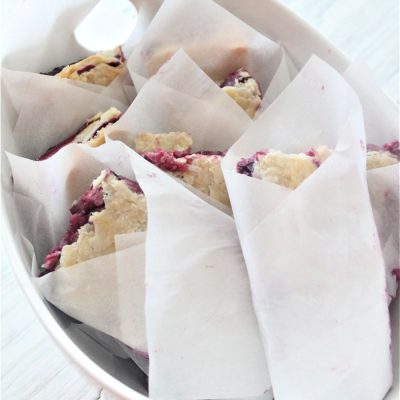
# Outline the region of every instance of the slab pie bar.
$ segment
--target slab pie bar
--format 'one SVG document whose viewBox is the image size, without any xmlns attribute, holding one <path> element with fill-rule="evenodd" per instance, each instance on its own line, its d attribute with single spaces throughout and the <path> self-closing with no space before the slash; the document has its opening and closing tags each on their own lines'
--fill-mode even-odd
<svg viewBox="0 0 400 400">
<path fill-rule="evenodd" d="M 47 255 L 42 266 L 44 273 L 60 268 L 67 267 L 93 258 L 112 253 L 115 249 L 114 235 L 126 233 L 146 231 L 147 222 L 147 213 L 145 197 L 137 182 L 118 175 L 110 170 L 103 170 L 99 176 L 93 182 L 89 190 L 82 194 L 80 198 L 73 203 L 71 208 L 68 228 L 60 242 Z"/>
<path fill-rule="evenodd" d="M 192 140 L 189 134 L 184 132 L 173 132 L 161 134 L 145 133 L 136 135 L 134 149 L 147 160 L 163 170 L 176 177 L 215 200 L 229 207 L 230 203 L 221 167 L 221 162 L 225 153 L 220 151 L 203 151 L 191 153 Z"/>
<path fill-rule="evenodd" d="M 65 140 L 57 145 L 52 147 L 37 159 L 39 160 L 45 160 L 53 155 L 63 147 L 70 143 L 83 143 L 93 147 L 97 147 L 105 143 L 104 129 L 116 122 L 121 117 L 122 113 L 114 107 L 112 107 L 104 112 L 100 112 L 95 115 L 86 121 L 84 125 L 78 130 L 78 132 L 69 137 Z"/>
<path fill-rule="evenodd" d="M 255 78 L 253 78 L 245 69 L 241 68 L 231 73 L 230 73 L 220 85 L 223 91 L 231 97 L 252 119 L 254 117 L 261 103 L 262 97 L 259 85 Z"/>
<path fill-rule="evenodd" d="M 237 165 L 237 172 L 246 175 L 260 179 L 266 180 L 291 189 L 295 189 L 331 155 L 333 151 L 325 146 L 320 146 L 304 153 L 294 154 L 286 154 L 279 151 L 269 149 L 260 151 L 248 158 L 244 158 L 239 161 Z M 398 163 L 400 158 L 399 141 L 394 141 L 383 146 L 371 145 L 367 145 L 366 164 L 367 170 L 392 165 Z"/>
<path fill-rule="evenodd" d="M 51 71 L 43 74 L 85 82 L 104 86 L 108 86 L 122 71 L 125 65 L 125 58 L 121 48 L 117 47 L 114 49 L 109 51 L 97 53 L 86 58 L 69 65 L 56 67 Z"/>
</svg>

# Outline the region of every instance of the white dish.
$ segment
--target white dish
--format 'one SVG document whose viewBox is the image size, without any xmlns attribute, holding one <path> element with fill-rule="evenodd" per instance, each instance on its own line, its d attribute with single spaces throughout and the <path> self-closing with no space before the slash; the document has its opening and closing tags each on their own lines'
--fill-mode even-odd
<svg viewBox="0 0 400 400">
<path fill-rule="evenodd" d="M 3 165 L 2 183 L 3 191 L 3 200 L 1 210 L 1 216 L 3 223 L 3 234 L 4 246 L 8 254 L 8 258 L 12 263 L 19 283 L 37 315 L 49 333 L 62 349 L 83 371 L 107 390 L 120 398 L 136 400 L 147 399 L 145 385 L 145 378 L 143 374 L 132 362 L 113 356 L 96 342 L 81 331 L 72 322 L 70 318 L 43 300 L 32 283 L 29 273 L 30 267 L 25 249 L 22 243 L 16 239 L 16 212 L 10 192 L 10 175 L 7 166 Z M 246 0 L 246 7 L 243 7 L 243 1 L 237 0 L 216 0 L 222 5 L 258 30 L 284 46 L 295 63 L 299 67 L 303 65 L 313 53 L 315 54 L 343 73 L 350 62 L 345 55 L 299 17 L 275 0 Z M 140 6 L 150 19 L 161 2 L 161 0 L 134 0 L 135 5 Z M 396 317 L 392 324 L 393 333 L 398 337 L 398 298 L 392 306 L 392 315 Z M 3 140 L 4 150 L 7 150 L 7 134 L 11 133 L 7 123 L 7 118 L 3 118 Z M 396 383 L 386 398 L 393 399 L 398 396 L 398 377 L 394 376 Z M 398 370 L 398 347 L 395 351 L 396 356 L 394 362 Z M 393 343 L 396 347 L 399 343 Z"/>
</svg>

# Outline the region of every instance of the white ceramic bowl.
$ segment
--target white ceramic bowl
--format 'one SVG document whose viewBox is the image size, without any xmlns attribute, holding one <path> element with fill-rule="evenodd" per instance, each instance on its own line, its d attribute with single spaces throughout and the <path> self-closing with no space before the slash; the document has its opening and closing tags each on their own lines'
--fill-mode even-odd
<svg viewBox="0 0 400 400">
<path fill-rule="evenodd" d="M 147 399 L 145 377 L 132 362 L 114 356 L 92 339 L 77 330 L 71 319 L 44 300 L 33 285 L 29 275 L 30 266 L 25 248 L 16 237 L 16 212 L 10 192 L 10 174 L 3 156 L 2 180 L 3 198 L 1 210 L 1 218 L 3 222 L 3 235 L 4 245 L 18 280 L 24 292 L 41 322 L 60 347 L 83 371 L 100 385 L 111 393 L 123 399 L 129 399 L 136 400 Z M 243 0 L 216 0 L 223 6 L 262 33 L 283 45 L 292 59 L 298 67 L 302 66 L 312 54 L 316 54 L 340 72 L 344 72 L 349 63 L 348 58 L 338 49 L 295 14 L 275 0 L 245 0 L 245 7 Z M 150 19 L 162 0 L 133 0 Z M 391 324 L 398 338 L 398 301 L 392 307 L 392 314 L 397 316 L 397 320 Z M 387 399 L 398 398 L 398 376 L 397 387 L 393 387 Z M 7 125 L 7 118 L 3 117 L 3 124 L 2 131 L 5 136 L 10 133 L 10 129 Z M 7 150 L 7 137 L 3 140 L 4 150 Z M 395 363 L 398 372 L 398 357 L 395 357 Z"/>
</svg>

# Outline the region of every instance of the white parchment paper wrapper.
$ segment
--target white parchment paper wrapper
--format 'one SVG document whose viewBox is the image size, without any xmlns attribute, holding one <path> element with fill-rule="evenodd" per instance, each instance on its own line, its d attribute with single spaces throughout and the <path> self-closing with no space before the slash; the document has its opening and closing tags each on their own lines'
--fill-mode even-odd
<svg viewBox="0 0 400 400">
<path fill-rule="evenodd" d="M 12 134 L 13 140 L 16 145 L 14 152 L 19 155 L 27 158 L 36 159 L 44 153 L 51 147 L 60 143 L 78 131 L 88 119 L 92 117 L 100 111 L 104 112 L 112 106 L 123 112 L 127 109 L 126 102 L 120 102 L 111 97 L 94 93 L 73 85 L 68 84 L 67 80 L 51 79 L 42 75 L 9 70 L 3 70 L 3 89 L 7 94 L 12 105 L 17 115 L 16 122 Z"/>
<path fill-rule="evenodd" d="M 146 195 L 149 213 L 149 219 L 146 244 L 146 320 L 150 365 L 149 388 L 151 397 L 155 399 L 209 399 L 247 397 L 259 395 L 270 389 L 269 377 L 256 321 L 252 306 L 249 285 L 233 219 L 228 215 L 209 204 L 188 190 L 180 183 L 132 152 L 132 165 L 135 165 L 136 176 Z"/>
<path fill-rule="evenodd" d="M 262 101 L 256 115 L 256 118 L 263 113 L 268 106 L 275 100 L 290 83 L 298 73 L 298 70 L 291 60 L 287 52 L 282 48 L 282 56 L 278 67 L 275 72 L 273 77 L 266 91 L 263 96 Z"/>
<path fill-rule="evenodd" d="M 32 243 L 39 265 L 50 249 L 60 240 L 66 229 L 69 216 L 69 209 L 73 201 L 89 188 L 93 179 L 97 177 L 102 169 L 108 168 L 123 176 L 134 179 L 134 175 L 125 146 L 121 143 L 113 142 L 94 149 L 88 146 L 73 144 L 62 149 L 50 159 L 43 161 L 35 161 L 8 154 L 13 176 L 15 199 L 20 218 L 20 232 Z M 132 291 L 143 274 L 144 265 L 143 234 L 138 234 L 138 239 L 134 248 L 130 250 L 130 263 L 117 261 L 122 258 L 128 260 L 123 250 L 49 273 L 35 280 L 44 297 L 70 316 L 118 339 L 129 346 L 140 351 L 146 351 L 146 341 L 143 317 L 143 295 Z"/>
<path fill-rule="evenodd" d="M 224 171 L 250 279 L 254 306 L 264 341 L 275 397 L 279 400 L 304 398 L 309 399 L 382 399 L 391 384 L 390 328 L 385 289 L 384 264 L 368 195 L 365 168 L 365 141 L 362 111 L 357 97 L 338 73 L 314 56 L 291 84 L 229 151 L 223 162 Z M 236 174 L 236 164 L 243 156 L 247 157 L 261 149 L 270 148 L 288 152 L 300 152 L 319 145 L 326 145 L 336 150 L 328 160 L 301 185 L 293 191 L 269 182 Z"/>
<path fill-rule="evenodd" d="M 232 14 L 210 0 L 167 0 L 163 4 L 149 26 L 140 42 L 133 51 L 128 61 L 128 67 L 131 73 L 135 73 L 148 78 L 157 72 L 161 65 L 171 57 L 179 48 L 183 48 L 188 55 L 215 81 L 222 81 L 230 73 L 238 68 L 243 67 L 249 71 L 259 82 L 263 94 L 265 92 L 274 75 L 282 57 L 282 52 L 279 46 L 247 25 Z"/>
<path fill-rule="evenodd" d="M 146 251 L 146 322 L 150 361 L 150 390 L 152 398 L 191 399 L 210 399 L 258 396 L 266 392 L 267 398 L 271 396 L 268 374 L 262 347 L 250 300 L 248 283 L 233 221 L 224 211 L 229 211 L 194 190 L 173 179 L 132 151 L 131 156 L 135 171 L 142 171 L 138 179 L 144 188 L 149 204 L 156 204 L 149 211 L 149 220 L 156 225 L 147 232 Z M 136 134 L 144 131 L 155 132 L 188 131 L 193 137 L 193 150 L 225 150 L 239 137 L 252 121 L 181 51 L 153 77 L 147 81 L 130 107 L 119 121 L 108 130 L 108 140 L 121 139 L 131 147 Z M 187 71 L 187 80 L 181 80 L 177 71 Z"/>
<path fill-rule="evenodd" d="M 122 268 L 127 264 L 132 264 L 131 260 L 136 260 L 138 250 L 143 251 L 144 254 L 144 243 L 145 233 L 135 233 L 131 234 L 119 235 L 115 237 L 117 254 L 117 263 L 121 263 Z M 145 284 L 145 271 L 144 264 L 134 263 L 136 264 L 129 267 L 140 268 L 140 272 L 136 274 L 135 285 L 132 289 L 133 294 L 137 299 L 137 304 L 142 301 L 142 307 L 135 307 L 135 319 L 139 318 L 143 320 L 143 324 L 139 324 L 144 327 L 144 304 L 145 296 L 144 292 Z M 124 350 L 147 375 L 149 374 L 149 358 L 148 354 L 140 351 L 124 347 Z M 268 390 L 265 394 L 245 399 L 247 400 L 272 400 L 273 395 L 271 390 Z M 179 348 L 179 354 L 182 355 L 183 348 Z M 247 282 L 247 277 L 244 278 Z"/>
<path fill-rule="evenodd" d="M 385 262 L 386 270 L 387 291 L 390 301 L 396 294 L 398 283 L 393 270 L 400 267 L 399 240 L 399 164 L 367 171 L 368 186 L 375 219 Z M 361 61 L 352 63 L 343 76 L 355 90 L 359 96 L 363 109 L 367 143 L 382 145 L 399 139 L 399 111 L 396 105 L 388 99 L 376 82 L 375 78 Z"/>
<path fill-rule="evenodd" d="M 8 69 L 36 74 L 42 72 L 48 72 L 56 67 L 73 63 L 93 53 L 83 47 L 75 40 L 74 31 L 95 6 L 98 0 L 59 0 L 51 2 L 44 0 L 36 0 L 29 2 L 23 2 L 15 7 L 14 13 L 8 18 L 6 28 L 4 32 L 4 46 L 2 47 L 3 67 Z M 128 74 L 120 74 L 108 88 L 97 85 L 65 79 L 70 85 L 78 86 L 97 93 L 105 91 L 107 95 L 121 101 L 125 101 L 128 105 L 132 97 L 133 86 Z M 141 33 L 147 23 L 141 20 Z M 48 80 L 53 80 L 58 78 L 50 76 L 44 76 Z M 130 38 L 127 44 L 131 42 Z"/>
</svg>

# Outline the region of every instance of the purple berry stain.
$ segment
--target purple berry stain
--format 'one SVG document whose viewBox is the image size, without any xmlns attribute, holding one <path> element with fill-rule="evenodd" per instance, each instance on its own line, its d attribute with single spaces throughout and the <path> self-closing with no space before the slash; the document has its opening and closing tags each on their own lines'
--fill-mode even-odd
<svg viewBox="0 0 400 400">
<path fill-rule="evenodd" d="M 246 175 L 250 177 L 253 175 L 254 169 L 254 163 L 259 160 L 262 156 L 266 155 L 269 152 L 266 150 L 262 150 L 257 152 L 252 156 L 248 158 L 242 158 L 237 164 L 237 172 L 240 174 Z"/>
<path fill-rule="evenodd" d="M 393 269 L 392 268 L 391 274 L 395 277 L 397 282 L 400 282 L 400 267 L 398 267 Z"/>
</svg>

